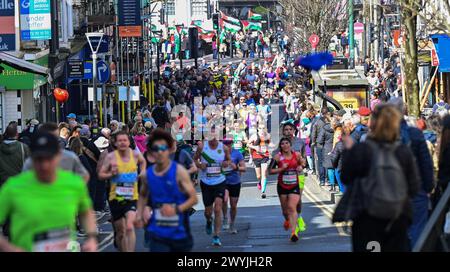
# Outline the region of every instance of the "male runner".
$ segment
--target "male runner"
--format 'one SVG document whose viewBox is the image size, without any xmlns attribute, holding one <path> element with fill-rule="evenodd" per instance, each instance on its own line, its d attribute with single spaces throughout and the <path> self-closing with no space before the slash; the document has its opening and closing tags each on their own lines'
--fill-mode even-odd
<svg viewBox="0 0 450 272">
<path fill-rule="evenodd" d="M 115 239 L 118 246 L 119 251 L 124 252 L 133 252 L 135 249 L 136 236 L 133 224 L 134 224 L 136 213 L 136 206 L 138 198 L 138 179 L 145 180 L 146 163 L 144 158 L 140 153 L 135 151 L 130 148 L 130 143 L 128 134 L 123 131 L 119 131 L 114 135 L 115 139 L 114 142 L 117 149 L 107 155 L 98 175 L 101 180 L 110 179 L 109 205 L 116 235 Z M 140 171 L 138 175 L 138 166 Z"/>
<path fill-rule="evenodd" d="M 222 225 L 222 209 L 226 186 L 225 177 L 222 171 L 222 167 L 226 169 L 229 165 L 230 159 L 230 149 L 222 143 L 218 141 L 218 130 L 214 127 L 212 127 L 211 131 L 207 137 L 208 141 L 204 142 L 199 142 L 194 158 L 197 166 L 200 170 L 200 176 L 199 174 L 203 201 L 205 208 L 205 217 L 207 221 L 206 228 L 206 232 L 209 236 L 213 231 L 212 221 L 213 219 L 212 215 L 214 210 L 214 231 L 212 243 L 215 246 L 221 246 L 221 241 L 219 236 Z"/>
<path fill-rule="evenodd" d="M 57 137 L 49 133 L 38 132 L 32 140 L 30 145 L 31 155 L 31 169 L 9 179 L 0 189 L 0 225 L 4 224 L 6 219 L 10 217 L 10 237 L 7 241 L 0 233 L 0 251 L 16 251 L 53 252 L 69 251 L 76 245 L 75 224 L 75 219 L 78 215 L 87 234 L 87 238 L 82 247 L 82 251 L 97 251 L 97 235 L 95 218 L 91 202 L 86 185 L 80 176 L 60 168 L 62 153 Z"/>
</svg>

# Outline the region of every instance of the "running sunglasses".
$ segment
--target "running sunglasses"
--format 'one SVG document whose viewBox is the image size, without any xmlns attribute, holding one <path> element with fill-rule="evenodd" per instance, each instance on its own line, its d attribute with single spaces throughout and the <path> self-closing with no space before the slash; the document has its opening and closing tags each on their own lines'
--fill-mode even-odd
<svg viewBox="0 0 450 272">
<path fill-rule="evenodd" d="M 161 152 L 159 151 L 163 152 L 169 150 L 169 147 L 166 145 L 155 145 L 153 146 L 149 149 L 153 152 Z"/>
</svg>

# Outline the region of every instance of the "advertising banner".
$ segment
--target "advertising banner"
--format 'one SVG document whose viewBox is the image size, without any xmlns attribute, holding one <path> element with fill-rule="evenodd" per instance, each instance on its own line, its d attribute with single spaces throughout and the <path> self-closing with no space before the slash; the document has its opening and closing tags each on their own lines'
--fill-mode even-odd
<svg viewBox="0 0 450 272">
<path fill-rule="evenodd" d="M 51 0 L 20 0 L 20 15 L 21 37 L 22 40 L 47 40 L 51 39 Z"/>
<path fill-rule="evenodd" d="M 16 46 L 15 37 L 16 39 L 14 23 L 15 9 L 15 0 L 0 0 L 0 51 L 14 51 Z"/>
</svg>

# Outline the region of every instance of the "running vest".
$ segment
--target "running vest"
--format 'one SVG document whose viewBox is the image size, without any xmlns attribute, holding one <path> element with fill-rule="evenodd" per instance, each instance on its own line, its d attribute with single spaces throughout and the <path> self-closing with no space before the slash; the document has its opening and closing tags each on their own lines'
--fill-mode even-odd
<svg viewBox="0 0 450 272">
<path fill-rule="evenodd" d="M 255 158 L 264 158 L 269 157 L 269 153 L 268 146 L 270 142 L 270 140 L 265 140 L 265 139 L 260 137 L 258 133 L 257 135 L 257 139 L 254 145 L 259 147 L 257 151 L 253 149 L 252 150 L 252 157 Z"/>
<path fill-rule="evenodd" d="M 130 157 L 128 162 L 124 162 L 121 158 L 118 151 L 114 151 L 117 163 L 118 170 L 118 174 L 111 178 L 111 185 L 109 197 L 109 201 L 116 200 L 120 201 L 129 200 L 138 200 L 138 171 L 137 164 L 135 160 L 133 150 L 129 149 Z"/>
<path fill-rule="evenodd" d="M 221 167 L 222 162 L 225 160 L 225 154 L 222 142 L 220 142 L 215 150 L 213 150 L 209 147 L 209 143 L 205 142 L 201 156 L 201 160 L 202 164 L 207 164 L 207 169 L 200 171 L 200 180 L 207 185 L 216 185 L 221 183 L 225 181 L 225 176 L 222 172 Z"/>
<path fill-rule="evenodd" d="M 290 160 L 286 159 L 280 152 L 280 160 L 278 163 L 278 167 L 282 168 L 283 164 L 288 164 L 288 168 L 284 171 L 278 175 L 278 184 L 283 188 L 288 190 L 296 187 L 299 186 L 298 174 L 296 169 L 298 166 L 297 158 L 297 154 L 294 152 L 292 152 L 292 156 Z"/>
<path fill-rule="evenodd" d="M 147 170 L 147 181 L 149 192 L 149 203 L 153 211 L 147 230 L 152 235 L 159 238 L 174 240 L 184 239 L 190 237 L 189 221 L 189 217 L 187 213 L 177 214 L 170 217 L 163 216 L 160 211 L 160 209 L 163 204 L 180 205 L 187 200 L 187 196 L 180 191 L 176 180 L 177 168 L 177 162 L 172 161 L 169 170 L 164 175 L 160 176 L 155 174 L 155 166 L 153 166 Z"/>
</svg>

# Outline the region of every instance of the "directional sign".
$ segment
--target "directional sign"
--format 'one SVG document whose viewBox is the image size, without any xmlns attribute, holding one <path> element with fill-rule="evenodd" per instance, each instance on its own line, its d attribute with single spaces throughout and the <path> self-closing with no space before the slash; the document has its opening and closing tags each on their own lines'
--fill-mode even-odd
<svg viewBox="0 0 450 272">
<path fill-rule="evenodd" d="M 312 48 L 316 48 L 320 40 L 319 38 L 316 34 L 312 34 L 309 38 L 309 41 L 312 47 Z"/>
<path fill-rule="evenodd" d="M 102 61 L 99 61 L 97 64 L 97 77 L 99 81 L 99 82 L 106 83 L 109 79 L 110 75 L 110 71 L 109 66 L 106 62 Z"/>
<path fill-rule="evenodd" d="M 104 61 L 98 61 L 97 64 L 97 80 L 101 83 L 105 83 L 109 80 L 110 76 L 110 72 L 109 65 Z M 93 69 L 93 63 L 91 62 L 85 62 L 84 67 L 84 79 L 92 79 L 93 77 L 92 71 Z"/>
<path fill-rule="evenodd" d="M 364 24 L 359 22 L 355 22 L 357 23 L 354 23 L 354 33 L 356 34 L 360 34 L 364 32 Z"/>
</svg>

